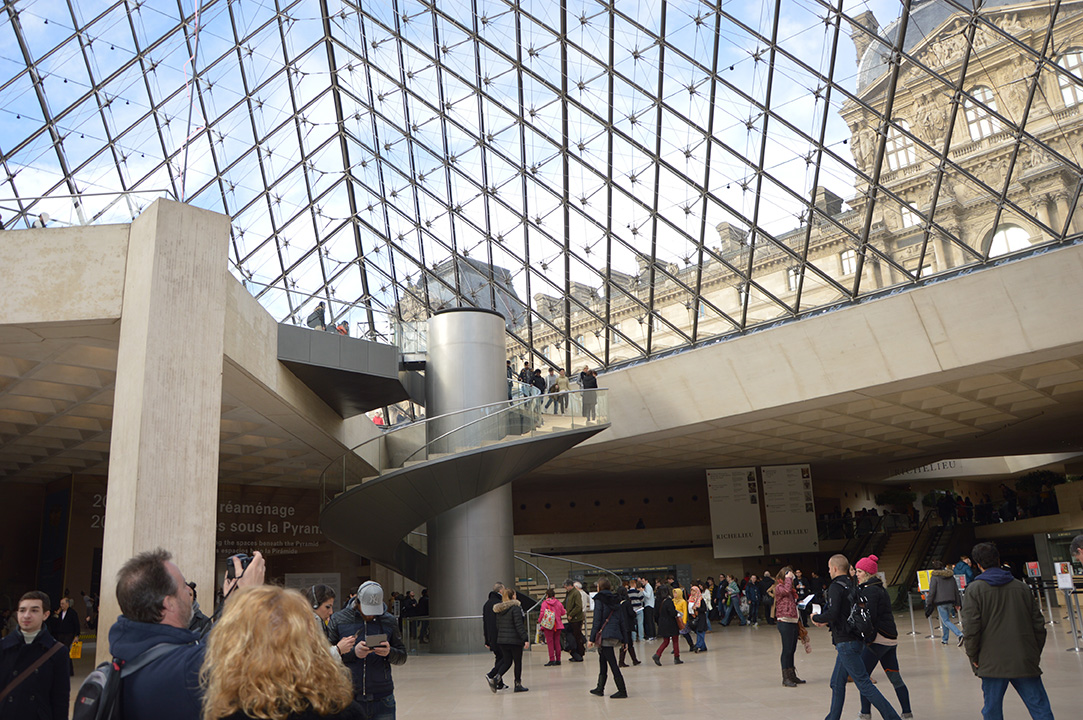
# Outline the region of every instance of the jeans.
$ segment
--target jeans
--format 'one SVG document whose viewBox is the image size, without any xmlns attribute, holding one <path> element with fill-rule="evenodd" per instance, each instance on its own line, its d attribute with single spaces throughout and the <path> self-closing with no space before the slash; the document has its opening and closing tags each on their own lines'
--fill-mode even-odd
<svg viewBox="0 0 1083 720">
<path fill-rule="evenodd" d="M 782 641 L 782 650 L 780 658 L 781 668 L 785 670 L 796 667 L 794 658 L 799 635 L 799 630 L 796 622 L 778 622 L 777 625 Z"/>
<path fill-rule="evenodd" d="M 696 649 L 703 650 L 707 650 L 705 642 L 705 637 L 706 631 L 698 631 L 696 634 L 696 639 L 694 647 Z"/>
<path fill-rule="evenodd" d="M 982 688 L 984 699 L 982 714 L 983 720 L 1003 720 L 1003 699 L 1009 683 L 1014 687 L 1034 720 L 1054 720 L 1049 700 L 1040 676 L 1019 678 L 982 678 Z"/>
<path fill-rule="evenodd" d="M 756 601 L 750 601 L 750 606 L 748 618 L 748 621 L 754 624 L 758 624 L 758 619 L 760 603 L 757 599 Z"/>
<path fill-rule="evenodd" d="M 625 682 L 619 668 L 615 652 L 617 648 L 603 646 L 599 645 L 597 649 L 599 657 L 599 675 L 597 689 L 604 689 L 607 679 L 607 669 L 611 669 L 618 691 L 626 691 Z"/>
<path fill-rule="evenodd" d="M 867 671 L 871 673 L 878 662 L 884 670 L 895 691 L 900 704 L 902 714 L 911 713 L 911 707 L 908 689 L 902 679 L 899 670 L 896 646 L 872 644 L 865 647 L 862 653 L 862 659 Z M 862 694 L 861 699 L 861 714 L 871 714 L 871 702 Z"/>
<path fill-rule="evenodd" d="M 901 720 L 900 716 L 872 682 L 861 657 L 865 644 L 860 641 L 849 641 L 836 644 L 837 657 L 830 683 L 832 694 L 831 706 L 825 720 L 840 720 L 845 700 L 847 677 L 852 677 L 859 692 L 868 698 L 885 720 Z"/>
<path fill-rule="evenodd" d="M 721 623 L 724 626 L 728 626 L 732 614 L 735 612 L 742 626 L 747 624 L 747 621 L 740 609 L 740 600 L 735 597 L 727 608 Z"/>
<path fill-rule="evenodd" d="M 942 643 L 948 643 L 949 631 L 959 638 L 963 634 L 956 625 L 951 622 L 950 615 L 951 605 L 939 605 L 937 608 L 943 632 Z"/>
<path fill-rule="evenodd" d="M 368 701 L 360 700 L 358 703 L 362 710 L 362 714 L 365 720 L 395 720 L 396 716 L 396 705 L 394 695 L 392 694 L 377 700 Z"/>
<path fill-rule="evenodd" d="M 646 613 L 646 609 L 641 609 L 636 612 L 636 629 L 638 634 L 637 636 L 639 640 L 644 640 L 646 637 L 644 633 L 645 625 L 644 617 Z"/>
</svg>

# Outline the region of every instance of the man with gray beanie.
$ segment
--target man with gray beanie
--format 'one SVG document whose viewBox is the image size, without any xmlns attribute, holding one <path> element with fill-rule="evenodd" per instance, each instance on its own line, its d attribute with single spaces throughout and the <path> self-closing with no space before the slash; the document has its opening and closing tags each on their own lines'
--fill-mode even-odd
<svg viewBox="0 0 1083 720">
<path fill-rule="evenodd" d="M 342 656 L 342 660 L 350 670 L 353 680 L 355 699 L 363 709 L 366 720 L 395 720 L 396 715 L 391 666 L 404 664 L 408 658 L 395 617 L 387 611 L 382 587 L 374 581 L 367 581 L 358 588 L 356 600 L 344 609 L 331 616 L 328 625 L 328 635 L 333 645 L 341 639 L 352 635 L 357 639 L 353 651 Z"/>
</svg>

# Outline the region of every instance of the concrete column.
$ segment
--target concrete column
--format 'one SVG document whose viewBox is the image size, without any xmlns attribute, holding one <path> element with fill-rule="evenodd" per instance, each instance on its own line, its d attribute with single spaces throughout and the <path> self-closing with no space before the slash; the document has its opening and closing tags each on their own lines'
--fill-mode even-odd
<svg viewBox="0 0 1083 720">
<path fill-rule="evenodd" d="M 511 485 L 506 485 L 467 502 L 428 521 L 428 535 L 431 611 L 433 617 L 464 617 L 480 615 L 493 582 L 500 581 L 510 585 L 514 580 L 512 501 Z M 503 316 L 488 310 L 458 309 L 437 313 L 429 321 L 426 373 L 427 413 L 430 418 L 470 408 L 506 401 L 505 328 Z M 504 436 L 501 429 L 480 419 L 487 413 L 459 413 L 445 421 L 430 422 L 429 439 L 438 438 L 470 421 L 479 420 L 469 431 L 454 433 L 444 441 L 448 453 Z M 459 653 L 481 651 L 481 620 L 457 620 L 431 623 L 431 652 Z"/>
<path fill-rule="evenodd" d="M 111 432 L 107 499 L 103 548 L 101 626 L 106 631 L 120 612 L 114 595 L 116 572 L 132 555 L 161 546 L 170 551 L 186 579 L 196 581 L 203 598 L 213 598 L 220 425 L 229 217 L 160 199 L 131 224 L 125 272 L 115 396 Z M 110 657 L 105 631 L 99 634 L 97 661 Z"/>
</svg>

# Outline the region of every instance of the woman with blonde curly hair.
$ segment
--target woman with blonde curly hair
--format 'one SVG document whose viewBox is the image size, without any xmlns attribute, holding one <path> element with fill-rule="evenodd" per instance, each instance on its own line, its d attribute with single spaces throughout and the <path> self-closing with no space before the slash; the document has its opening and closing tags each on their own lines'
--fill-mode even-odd
<svg viewBox="0 0 1083 720">
<path fill-rule="evenodd" d="M 265 720 L 314 720 L 318 718 L 332 718 L 336 720 L 363 720 L 362 708 L 353 701 L 353 686 L 348 670 L 327 651 L 327 640 L 313 621 L 311 606 L 298 591 L 264 585 L 236 591 L 227 604 L 221 618 L 209 635 L 206 656 L 200 675 L 204 691 L 203 720 L 242 720 L 247 718 Z"/>
</svg>

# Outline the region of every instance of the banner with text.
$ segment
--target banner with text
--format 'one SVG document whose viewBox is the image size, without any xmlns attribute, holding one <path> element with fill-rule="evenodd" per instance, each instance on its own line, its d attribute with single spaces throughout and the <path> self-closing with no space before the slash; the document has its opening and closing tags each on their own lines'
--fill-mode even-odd
<svg viewBox="0 0 1083 720">
<path fill-rule="evenodd" d="M 766 466 L 761 468 L 769 542 L 770 554 L 781 554 L 803 552 L 813 552 L 818 550 L 818 538 L 810 469 L 810 465 L 790 465 L 786 466 Z"/>
<path fill-rule="evenodd" d="M 759 504 L 759 486 L 754 468 L 728 468 L 724 469 L 710 469 L 706 471 L 713 541 L 714 557 L 719 558 L 758 556 L 763 554 L 763 543 L 762 526 Z"/>
</svg>

